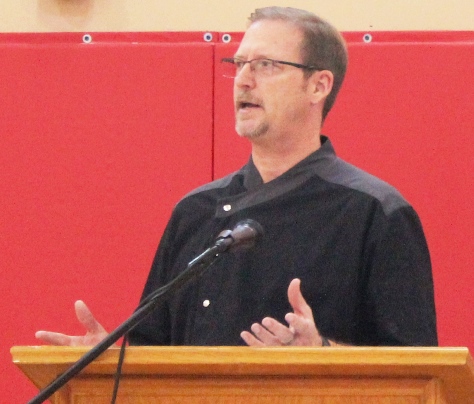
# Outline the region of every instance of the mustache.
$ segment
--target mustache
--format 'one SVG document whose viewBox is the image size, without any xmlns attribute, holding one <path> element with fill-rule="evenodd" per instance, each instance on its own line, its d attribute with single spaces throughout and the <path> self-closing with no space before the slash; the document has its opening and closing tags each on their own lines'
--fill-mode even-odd
<svg viewBox="0 0 474 404">
<path fill-rule="evenodd" d="M 262 104 L 262 100 L 249 94 L 245 92 L 239 92 L 235 97 L 235 103 L 238 105 L 244 103 L 246 103 L 260 105 Z"/>
</svg>

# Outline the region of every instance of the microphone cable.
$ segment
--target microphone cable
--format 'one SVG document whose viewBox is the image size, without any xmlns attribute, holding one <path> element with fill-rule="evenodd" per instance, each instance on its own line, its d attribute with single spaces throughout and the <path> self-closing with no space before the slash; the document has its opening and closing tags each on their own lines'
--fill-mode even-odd
<svg viewBox="0 0 474 404">
<path fill-rule="evenodd" d="M 111 404 L 115 404 L 118 392 L 121 377 L 122 371 L 123 363 L 125 356 L 126 347 L 128 339 L 128 333 L 127 333 L 125 334 L 124 334 L 120 350 L 119 358 L 116 371 L 114 378 L 114 386 L 113 393 L 111 401 Z"/>
</svg>

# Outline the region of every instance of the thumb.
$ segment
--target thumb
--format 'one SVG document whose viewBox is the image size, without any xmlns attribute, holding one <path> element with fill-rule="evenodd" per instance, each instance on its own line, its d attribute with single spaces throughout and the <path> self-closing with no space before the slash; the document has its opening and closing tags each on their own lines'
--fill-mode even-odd
<svg viewBox="0 0 474 404">
<path fill-rule="evenodd" d="M 289 302 L 293 309 L 294 313 L 308 319 L 313 317 L 312 311 L 309 305 L 308 305 L 301 292 L 300 286 L 301 284 L 301 280 L 295 277 L 290 283 L 288 290 L 288 298 Z"/>
<path fill-rule="evenodd" d="M 80 323 L 85 327 L 88 332 L 95 333 L 99 333 L 105 331 L 101 325 L 95 318 L 92 313 L 84 302 L 80 300 L 75 302 L 75 309 L 76 315 Z"/>
</svg>

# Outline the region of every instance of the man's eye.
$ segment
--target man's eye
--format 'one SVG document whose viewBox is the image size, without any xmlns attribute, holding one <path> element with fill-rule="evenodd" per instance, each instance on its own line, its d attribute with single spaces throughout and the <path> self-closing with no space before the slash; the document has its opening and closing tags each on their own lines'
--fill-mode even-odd
<svg viewBox="0 0 474 404">
<path fill-rule="evenodd" d="M 272 65 L 271 61 L 267 60 L 261 60 L 260 62 L 260 66 L 264 68 L 267 68 L 271 66 Z"/>
<path fill-rule="evenodd" d="M 246 62 L 238 61 L 234 61 L 234 65 L 235 65 L 237 69 L 242 69 L 245 63 Z"/>
</svg>

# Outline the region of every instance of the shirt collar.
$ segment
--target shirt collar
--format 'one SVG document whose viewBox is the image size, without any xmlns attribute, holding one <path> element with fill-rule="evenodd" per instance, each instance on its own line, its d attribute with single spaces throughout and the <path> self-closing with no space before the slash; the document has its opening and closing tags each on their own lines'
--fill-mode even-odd
<svg viewBox="0 0 474 404">
<path fill-rule="evenodd" d="M 290 179 L 297 174 L 310 168 L 314 168 L 322 163 L 326 158 L 333 158 L 336 156 L 335 151 L 328 137 L 321 135 L 321 147 L 317 150 L 309 155 L 287 171 L 280 176 L 282 178 L 286 178 Z M 249 190 L 253 189 L 263 184 L 262 178 L 255 165 L 251 155 L 249 160 L 245 166 L 240 170 L 243 175 L 243 184 L 246 189 Z"/>
</svg>

